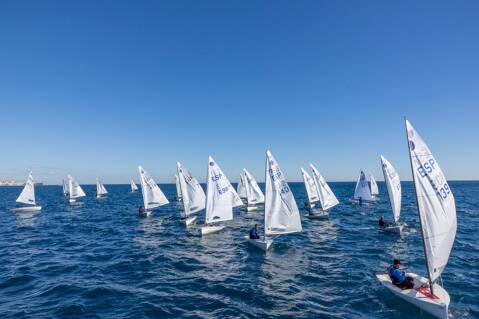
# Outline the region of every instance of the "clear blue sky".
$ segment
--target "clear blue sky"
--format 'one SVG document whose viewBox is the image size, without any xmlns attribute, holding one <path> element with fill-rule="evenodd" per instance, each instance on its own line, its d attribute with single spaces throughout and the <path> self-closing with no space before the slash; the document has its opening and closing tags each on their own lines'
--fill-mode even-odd
<svg viewBox="0 0 479 319">
<path fill-rule="evenodd" d="M 0 179 L 25 179 L 29 169 L 33 169 L 38 180 L 57 184 L 66 173 L 74 174 L 81 183 L 92 183 L 97 175 L 107 183 L 127 182 L 130 177 L 137 179 L 137 167 L 140 163 L 160 182 L 171 182 L 178 159 L 203 182 L 205 175 L 207 156 L 212 155 L 233 182 L 244 166 L 263 181 L 265 149 L 270 148 L 291 182 L 300 180 L 299 167 L 314 162 L 328 180 L 355 180 L 360 168 L 372 171 L 382 180 L 378 157 L 381 153 L 395 165 L 404 180 L 411 179 L 402 118 L 405 114 L 428 143 L 449 179 L 479 179 L 479 1 L 169 1 L 0 1 L 0 134 L 1 138 Z"/>
</svg>

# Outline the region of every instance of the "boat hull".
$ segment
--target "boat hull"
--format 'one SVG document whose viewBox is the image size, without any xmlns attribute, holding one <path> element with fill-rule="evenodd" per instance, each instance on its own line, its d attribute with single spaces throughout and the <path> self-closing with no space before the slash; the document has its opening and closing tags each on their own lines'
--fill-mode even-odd
<svg viewBox="0 0 479 319">
<path fill-rule="evenodd" d="M 445 289 L 438 284 L 434 284 L 434 296 L 431 296 L 428 284 L 428 280 L 425 278 L 413 273 L 407 273 L 406 275 L 414 278 L 414 289 L 401 289 L 392 284 L 388 274 L 383 273 L 375 275 L 382 285 L 389 289 L 393 294 L 407 302 L 412 304 L 437 318 L 444 319 L 448 319 L 448 309 L 450 301 L 449 295 Z"/>
<path fill-rule="evenodd" d="M 305 216 L 311 219 L 320 219 L 327 218 L 329 215 L 329 211 L 315 210 L 311 211 Z"/>
<path fill-rule="evenodd" d="M 256 211 L 258 210 L 258 207 L 253 205 L 249 206 L 246 206 L 246 210 L 247 212 Z"/>
<path fill-rule="evenodd" d="M 400 235 L 403 231 L 404 227 L 404 225 L 391 225 L 383 228 L 381 229 L 387 232 L 398 234 Z"/>
<path fill-rule="evenodd" d="M 24 213 L 33 212 L 37 212 L 41 210 L 43 208 L 40 206 L 32 206 L 30 207 L 21 207 L 13 208 L 10 210 L 17 213 L 21 213 L 26 212 Z"/>
<path fill-rule="evenodd" d="M 249 244 L 250 244 L 254 247 L 255 247 L 264 251 L 266 251 L 270 249 L 273 243 L 273 239 L 250 239 L 249 236 L 245 236 L 245 238 Z"/>
<path fill-rule="evenodd" d="M 197 216 L 190 216 L 192 217 L 188 217 L 184 219 L 184 224 L 185 222 L 186 227 L 189 227 L 194 224 L 197 220 Z"/>
<path fill-rule="evenodd" d="M 200 231 L 201 235 L 206 235 L 214 233 L 221 231 L 226 227 L 224 226 L 203 226 Z"/>
</svg>

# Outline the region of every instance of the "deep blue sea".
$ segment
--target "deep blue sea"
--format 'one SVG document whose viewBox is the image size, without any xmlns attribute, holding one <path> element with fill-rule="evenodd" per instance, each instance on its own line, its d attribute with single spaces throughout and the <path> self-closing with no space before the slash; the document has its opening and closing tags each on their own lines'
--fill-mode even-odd
<svg viewBox="0 0 479 319">
<path fill-rule="evenodd" d="M 411 183 L 403 183 L 402 219 L 409 226 L 403 237 L 378 231 L 377 220 L 382 213 L 391 220 L 385 184 L 379 183 L 381 200 L 374 205 L 354 206 L 348 202 L 354 191 L 355 183 L 329 183 L 341 203 L 331 211 L 329 219 L 313 221 L 302 217 L 303 233 L 281 236 L 267 254 L 248 245 L 243 238 L 254 223 L 262 224 L 263 212 L 246 213 L 235 210 L 235 219 L 226 231 L 200 238 L 195 228 L 188 230 L 180 223 L 174 185 L 159 185 L 172 203 L 162 207 L 149 218 L 139 218 L 137 208 L 141 203 L 141 193 L 130 194 L 129 185 L 106 185 L 110 195 L 104 199 L 95 199 L 95 185 L 83 186 L 87 195 L 81 206 L 70 206 L 61 195 L 61 186 L 36 187 L 37 201 L 45 208 L 32 216 L 9 212 L 21 187 L 0 187 L 0 318 L 9 318 L 235 318 L 431 318 L 425 314 L 394 297 L 377 282 L 374 273 L 385 269 L 394 256 L 399 257 L 410 270 L 424 275 L 425 269 L 414 194 Z M 450 182 L 457 204 L 458 232 L 449 263 L 443 275 L 444 285 L 451 297 L 450 311 L 453 318 L 479 318 L 479 182 Z M 300 208 L 306 199 L 305 190 L 302 183 L 290 183 Z M 203 223 L 203 212 L 198 223 Z"/>
</svg>

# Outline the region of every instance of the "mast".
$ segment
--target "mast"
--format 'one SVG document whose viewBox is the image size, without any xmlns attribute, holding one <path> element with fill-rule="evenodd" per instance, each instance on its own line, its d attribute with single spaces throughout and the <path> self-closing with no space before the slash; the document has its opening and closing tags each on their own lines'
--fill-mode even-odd
<svg viewBox="0 0 479 319">
<path fill-rule="evenodd" d="M 268 165 L 269 161 L 268 154 L 268 149 L 266 152 L 265 173 L 265 201 L 264 218 L 264 240 L 266 240 L 266 206 L 267 200 L 266 202 L 267 191 L 267 187 L 268 169 Z"/>
<path fill-rule="evenodd" d="M 423 245 L 423 249 L 425 258 L 425 262 L 429 281 L 430 290 L 432 295 L 434 295 L 433 288 L 433 282 L 431 281 L 431 277 L 428 264 L 428 259 L 427 255 L 426 250 L 423 225 L 422 226 L 421 213 L 419 207 L 419 203 L 417 194 L 415 174 L 412 161 L 409 137 L 407 129 L 406 119 L 404 116 L 404 121 L 406 133 L 407 144 L 409 157 L 410 161 L 411 171 L 413 179 L 414 189 L 415 189 L 416 201 L 418 212 L 419 221 L 421 230 L 421 236 Z"/>
</svg>

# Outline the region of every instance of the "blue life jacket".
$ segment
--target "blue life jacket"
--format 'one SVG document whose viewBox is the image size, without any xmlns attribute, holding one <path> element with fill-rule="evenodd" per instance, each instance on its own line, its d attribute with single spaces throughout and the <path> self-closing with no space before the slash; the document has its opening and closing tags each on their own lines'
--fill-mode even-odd
<svg viewBox="0 0 479 319">
<path fill-rule="evenodd" d="M 398 269 L 393 266 L 392 265 L 389 269 L 389 275 L 391 279 L 394 284 L 399 284 L 406 280 L 406 277 L 404 273 Z"/>
<path fill-rule="evenodd" d="M 250 231 L 249 235 L 250 239 L 257 239 L 259 237 L 257 233 L 256 228 L 252 228 Z"/>
</svg>

